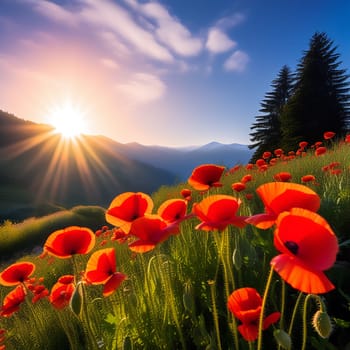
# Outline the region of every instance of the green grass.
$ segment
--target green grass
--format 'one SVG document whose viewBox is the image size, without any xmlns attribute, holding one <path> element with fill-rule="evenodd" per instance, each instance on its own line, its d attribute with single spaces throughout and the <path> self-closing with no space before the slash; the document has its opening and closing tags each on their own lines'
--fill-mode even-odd
<svg viewBox="0 0 350 350">
<path fill-rule="evenodd" d="M 125 244 L 119 244 L 104 237 L 98 237 L 94 251 L 106 247 L 115 247 L 117 254 L 117 269 L 129 277 L 114 294 L 106 298 L 102 297 L 102 286 L 84 286 L 84 312 L 79 318 L 68 308 L 64 310 L 55 310 L 45 298 L 33 306 L 30 301 L 21 306 L 20 311 L 8 318 L 1 318 L 1 327 L 6 329 L 6 349 L 144 349 L 222 349 L 251 350 L 256 348 L 258 344 L 248 344 L 237 332 L 237 322 L 227 309 L 227 298 L 234 289 L 245 287 L 254 287 L 263 295 L 270 268 L 270 259 L 277 254 L 273 244 L 273 230 L 261 230 L 249 225 L 244 230 L 231 227 L 222 232 L 207 232 L 195 230 L 198 219 L 194 218 L 182 222 L 180 234 L 173 236 L 150 252 L 142 254 L 133 254 Z M 328 311 L 336 327 L 329 339 L 321 339 L 311 326 L 310 319 L 317 310 L 317 303 L 309 302 L 306 309 L 307 319 L 304 326 L 302 307 L 296 309 L 294 325 L 292 329 L 293 349 L 302 348 L 303 327 L 307 332 L 306 349 L 345 349 L 350 340 L 348 333 L 350 296 L 349 248 L 350 176 L 350 145 L 334 145 L 324 156 L 315 157 L 311 149 L 306 156 L 285 162 L 281 161 L 264 172 L 246 170 L 243 166 L 233 173 L 223 177 L 223 187 L 210 190 L 210 193 L 230 194 L 241 198 L 240 215 L 249 215 L 263 212 L 263 206 L 255 191 L 260 184 L 273 181 L 274 174 L 283 171 L 291 172 L 293 182 L 301 183 L 301 175 L 314 174 L 317 183 L 308 185 L 318 193 L 321 199 L 320 213 L 329 223 L 337 235 L 340 248 L 336 264 L 327 274 L 337 288 L 323 297 Z M 70 225 L 87 226 L 96 229 L 104 224 L 102 208 L 78 207 L 69 211 L 59 212 L 40 219 L 31 219 L 19 224 L 4 224 L 0 229 L 0 244 L 1 254 L 21 252 L 32 243 L 41 244 L 52 231 Z M 74 273 L 77 277 L 84 269 L 88 256 L 77 256 L 74 267 L 70 259 L 56 259 L 52 264 L 32 254 L 23 256 L 19 259 L 36 263 L 35 277 L 45 276 L 44 284 L 50 289 L 61 274 Z M 299 292 L 284 284 L 274 273 L 267 303 L 268 313 L 281 309 L 283 299 L 285 310 L 282 328 L 287 331 Z M 160 204 L 170 198 L 179 198 L 181 189 L 189 186 L 186 182 L 172 187 L 163 186 L 152 196 L 156 211 Z M 263 349 L 281 349 L 273 338 L 273 329 L 281 327 L 280 323 L 263 332 Z M 247 173 L 253 174 L 253 181 L 247 184 L 247 189 L 239 194 L 232 192 L 231 183 L 239 181 Z M 336 175 L 323 171 L 321 167 L 339 161 L 342 172 Z M 204 196 L 194 191 L 191 203 L 200 201 Z M 12 288 L 0 287 L 1 301 Z M 245 198 L 245 193 L 253 193 L 253 198 L 249 200 Z M 285 289 L 285 299 L 281 298 Z M 302 295 L 302 305 L 306 296 Z"/>
</svg>

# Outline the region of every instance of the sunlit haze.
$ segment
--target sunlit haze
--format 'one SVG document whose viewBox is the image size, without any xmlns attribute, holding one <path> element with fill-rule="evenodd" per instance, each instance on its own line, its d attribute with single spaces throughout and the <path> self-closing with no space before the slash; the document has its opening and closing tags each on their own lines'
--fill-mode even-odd
<svg viewBox="0 0 350 350">
<path fill-rule="evenodd" d="M 122 143 L 137 142 L 147 145 L 179 146 L 204 144 L 212 141 L 249 144 L 250 127 L 259 113 L 260 103 L 283 65 L 287 65 L 294 71 L 313 34 L 317 31 L 326 32 L 337 48 L 343 68 L 349 73 L 350 51 L 350 28 L 349 24 L 350 4 L 348 0 L 327 1 L 311 0 L 306 1 L 246 0 L 158 0 L 0 0 L 0 73 L 1 79 L 0 108 L 24 119 L 47 124 L 53 115 L 52 109 L 61 110 L 60 121 L 52 122 L 64 135 L 67 131 L 104 135 Z M 72 106 L 82 112 L 86 125 L 74 126 L 79 113 L 71 111 L 66 131 L 65 101 L 71 101 Z"/>
</svg>

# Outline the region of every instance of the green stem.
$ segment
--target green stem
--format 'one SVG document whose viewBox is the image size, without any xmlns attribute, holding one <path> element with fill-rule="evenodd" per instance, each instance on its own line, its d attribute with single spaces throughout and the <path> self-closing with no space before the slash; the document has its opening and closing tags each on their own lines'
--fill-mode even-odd
<svg viewBox="0 0 350 350">
<path fill-rule="evenodd" d="M 263 323 L 265 307 L 267 299 L 269 289 L 272 281 L 273 271 L 273 267 L 271 266 L 269 274 L 264 293 L 262 301 L 262 304 L 261 311 L 259 319 L 258 336 L 258 341 L 257 350 L 261 350 L 262 346 L 262 337 Z"/>
<path fill-rule="evenodd" d="M 289 327 L 288 332 L 289 336 L 291 336 L 292 331 L 294 324 L 294 322 L 296 315 L 297 310 L 302 297 L 303 297 L 303 293 L 301 292 L 300 292 L 296 301 L 293 311 Z"/>
<path fill-rule="evenodd" d="M 218 350 L 222 350 L 220 335 L 219 322 L 218 318 L 218 314 L 216 302 L 215 287 L 215 281 L 211 280 L 207 282 L 208 283 L 210 287 L 211 297 L 212 301 L 213 315 L 215 330 L 216 337 L 217 341 Z"/>
<path fill-rule="evenodd" d="M 308 294 L 305 299 L 304 301 L 303 312 L 303 333 L 302 346 L 301 350 L 305 350 L 306 346 L 307 334 L 307 306 L 308 300 L 313 296 L 310 294 Z"/>
<path fill-rule="evenodd" d="M 285 303 L 286 289 L 286 285 L 283 279 L 281 282 L 282 283 L 281 294 L 281 304 L 280 319 L 279 326 L 282 331 L 284 327 L 284 319 Z M 281 348 L 281 345 L 278 345 L 278 350 Z"/>
</svg>

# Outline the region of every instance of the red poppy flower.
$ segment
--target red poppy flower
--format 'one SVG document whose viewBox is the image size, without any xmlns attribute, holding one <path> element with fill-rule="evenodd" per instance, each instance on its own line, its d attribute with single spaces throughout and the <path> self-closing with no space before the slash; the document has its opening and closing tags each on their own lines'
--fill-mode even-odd
<svg viewBox="0 0 350 350">
<path fill-rule="evenodd" d="M 136 219 L 152 212 L 153 206 L 153 202 L 152 198 L 148 195 L 144 193 L 140 192 L 126 192 L 121 194 L 114 198 L 106 212 L 106 221 L 113 225 L 117 227 L 121 227 L 125 233 L 129 233 L 130 227 L 132 222 Z"/>
<path fill-rule="evenodd" d="M 280 148 L 275 150 L 274 151 L 275 156 L 280 157 L 283 155 L 284 151 Z"/>
<path fill-rule="evenodd" d="M 233 183 L 231 186 L 232 189 L 237 192 L 241 192 L 241 191 L 245 190 L 246 186 L 245 183 L 241 182 L 235 182 L 237 183 Z"/>
<path fill-rule="evenodd" d="M 303 141 L 299 142 L 299 147 L 302 149 L 306 148 L 308 144 L 308 142 L 306 141 Z"/>
<path fill-rule="evenodd" d="M 117 272 L 116 267 L 116 263 L 115 248 L 106 248 L 93 253 L 87 263 L 85 274 L 85 277 L 88 282 L 92 284 L 104 284 L 103 292 L 103 296 L 107 297 L 113 293 L 120 285 L 124 281 L 126 277 L 123 273 Z"/>
<path fill-rule="evenodd" d="M 158 215 L 150 215 L 143 217 L 136 220 L 132 223 L 130 231 L 130 235 L 136 236 L 139 239 L 129 244 L 129 249 L 135 252 L 142 253 L 155 249 L 156 245 L 166 240 L 171 234 L 175 234 L 179 233 L 179 228 L 177 224 L 169 224 L 163 219 Z"/>
<path fill-rule="evenodd" d="M 220 187 L 223 185 L 220 181 L 222 175 L 226 167 L 212 164 L 205 164 L 199 166 L 194 169 L 191 175 L 188 180 L 188 183 L 195 189 L 201 191 L 205 191 L 212 187 Z"/>
<path fill-rule="evenodd" d="M 263 159 L 267 159 L 271 157 L 272 155 L 272 153 L 268 151 L 265 151 L 262 156 Z"/>
<path fill-rule="evenodd" d="M 326 147 L 321 146 L 319 147 L 315 150 L 315 155 L 318 156 L 325 154 L 327 151 Z"/>
<path fill-rule="evenodd" d="M 258 292 L 253 288 L 241 288 L 236 290 L 229 296 L 227 305 L 229 310 L 233 313 L 234 316 L 240 320 L 243 323 L 237 327 L 239 331 L 246 341 L 255 341 L 258 336 L 258 327 L 262 304 L 262 299 Z M 278 321 L 280 317 L 280 312 L 275 312 L 264 318 L 263 323 L 263 330 L 267 329 L 270 325 Z"/>
<path fill-rule="evenodd" d="M 47 288 L 43 285 L 37 285 L 33 288 L 32 289 L 33 296 L 32 298 L 32 302 L 33 304 L 49 295 L 49 292 Z"/>
<path fill-rule="evenodd" d="M 241 180 L 242 183 L 246 183 L 252 181 L 253 178 L 251 174 L 247 174 L 243 176 Z"/>
<path fill-rule="evenodd" d="M 311 182 L 315 182 L 316 180 L 315 176 L 310 174 L 306 175 L 305 175 L 301 177 L 301 181 L 305 183 Z"/>
<path fill-rule="evenodd" d="M 127 235 L 121 228 L 116 228 L 118 229 L 113 230 L 111 238 L 112 241 L 116 241 L 120 244 L 122 244 L 127 241 L 128 237 L 128 233 Z"/>
<path fill-rule="evenodd" d="M 246 170 L 252 170 L 254 168 L 254 164 L 250 163 L 249 163 L 245 166 Z"/>
<path fill-rule="evenodd" d="M 0 315 L 4 317 L 8 317 L 12 315 L 14 313 L 18 311 L 21 303 L 24 302 L 26 294 L 24 289 L 22 285 L 18 285 L 17 287 L 10 292 L 5 296 L 1 310 Z"/>
<path fill-rule="evenodd" d="M 179 222 L 185 219 L 186 214 L 187 210 L 187 201 L 182 199 L 169 199 L 162 203 L 158 209 L 157 214 L 167 222 L 170 223 Z"/>
<path fill-rule="evenodd" d="M 340 169 L 331 169 L 330 171 L 332 175 L 338 175 L 342 173 L 342 170 Z"/>
<path fill-rule="evenodd" d="M 329 131 L 328 131 L 324 133 L 323 136 L 325 140 L 333 138 L 335 136 L 335 132 Z"/>
<path fill-rule="evenodd" d="M 320 198 L 315 192 L 308 187 L 300 184 L 285 182 L 271 182 L 259 186 L 256 191 L 263 202 L 265 207 L 265 213 L 253 215 L 246 220 L 249 223 L 254 225 L 259 228 L 264 229 L 270 228 L 275 222 L 279 214 L 285 211 L 289 211 L 291 208 L 298 207 L 307 209 L 313 211 L 317 211 L 320 206 Z"/>
<path fill-rule="evenodd" d="M 73 282 L 69 283 L 63 283 L 58 281 L 53 285 L 49 298 L 50 303 L 57 309 L 62 309 L 68 306 L 75 289 L 75 286 Z M 64 282 L 68 282 L 68 278 L 67 281 L 65 279 Z"/>
<path fill-rule="evenodd" d="M 345 140 L 343 140 L 347 143 L 350 143 L 350 134 L 349 134 L 345 136 Z"/>
<path fill-rule="evenodd" d="M 291 180 L 292 176 L 289 172 L 280 172 L 278 173 L 273 176 L 276 181 L 286 182 L 290 180 Z"/>
<path fill-rule="evenodd" d="M 15 263 L 6 268 L 0 275 L 0 284 L 6 286 L 13 286 L 22 283 L 24 283 L 34 271 L 35 270 L 35 266 L 33 263 L 29 262 L 18 262 L 20 263 Z"/>
<path fill-rule="evenodd" d="M 89 253 L 95 244 L 95 237 L 94 233 L 90 229 L 83 227 L 72 226 L 64 229 L 53 232 L 47 239 L 44 245 L 44 250 L 53 255 L 60 258 L 69 258 L 75 254 L 85 254 Z"/>
<path fill-rule="evenodd" d="M 217 230 L 221 231 L 225 229 L 229 224 L 239 227 L 244 227 L 246 217 L 240 216 L 235 216 L 238 210 L 241 203 L 241 201 L 231 196 L 225 195 L 213 195 L 207 197 L 198 203 L 194 204 L 193 208 L 193 212 L 202 222 L 196 226 L 196 229 L 200 229 L 206 231 Z"/>
<path fill-rule="evenodd" d="M 257 160 L 255 164 L 259 167 L 266 165 L 266 161 L 263 159 L 261 158 Z"/>
<path fill-rule="evenodd" d="M 305 293 L 316 294 L 325 293 L 335 288 L 333 284 L 329 281 L 323 271 L 329 269 L 335 262 L 338 249 L 337 237 L 325 219 L 316 213 L 302 208 L 293 208 L 290 212 L 286 212 L 279 215 L 276 224 L 276 228 L 274 236 L 274 244 L 277 250 L 282 253 L 272 259 L 271 264 L 276 272 L 288 283 L 294 288 Z"/>
<path fill-rule="evenodd" d="M 185 200 L 190 201 L 191 199 L 192 191 L 189 189 L 185 188 L 186 189 L 182 189 L 180 192 L 181 195 Z"/>
</svg>

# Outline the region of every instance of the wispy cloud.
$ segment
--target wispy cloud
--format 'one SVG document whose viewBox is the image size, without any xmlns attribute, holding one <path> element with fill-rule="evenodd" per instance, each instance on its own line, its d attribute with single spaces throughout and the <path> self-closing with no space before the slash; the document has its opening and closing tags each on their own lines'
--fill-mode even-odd
<svg viewBox="0 0 350 350">
<path fill-rule="evenodd" d="M 217 53 L 221 53 L 226 52 L 234 48 L 237 44 L 236 42 L 232 40 L 222 31 L 219 28 L 213 27 L 209 30 L 208 34 L 208 38 L 205 47 L 211 52 L 216 54 Z"/>
<path fill-rule="evenodd" d="M 135 0 L 125 0 L 132 8 L 144 16 L 149 20 L 153 20 L 155 23 L 154 33 L 159 41 L 177 54 L 183 56 L 194 56 L 199 54 L 203 48 L 203 44 L 201 38 L 195 36 L 176 18 L 170 15 L 169 11 L 162 5 L 156 2 L 151 2 L 140 4 Z"/>
<path fill-rule="evenodd" d="M 174 60 L 169 50 L 157 42 L 151 32 L 148 31 L 136 23 L 130 13 L 120 6 L 116 4 L 106 0 L 92 1 L 94 0 L 81 0 L 86 6 L 82 9 L 80 16 L 90 24 L 95 24 L 99 29 L 108 31 L 121 38 L 127 43 L 132 46 L 137 50 L 150 58 L 168 63 Z"/>
<path fill-rule="evenodd" d="M 141 73 L 136 73 L 129 77 L 128 82 L 117 85 L 117 90 L 125 95 L 125 97 L 129 99 L 134 102 L 146 103 L 158 99 L 163 96 L 166 91 L 166 87 L 164 83 L 156 76 L 151 74 Z"/>
<path fill-rule="evenodd" d="M 107 67 L 109 69 L 116 70 L 120 68 L 118 63 L 114 60 L 109 58 L 101 58 L 101 62 L 103 66 Z"/>
<path fill-rule="evenodd" d="M 245 70 L 246 66 L 250 60 L 248 55 L 244 52 L 240 50 L 237 50 L 226 60 L 224 64 L 224 68 L 228 71 L 237 72 L 242 72 Z"/>
</svg>

